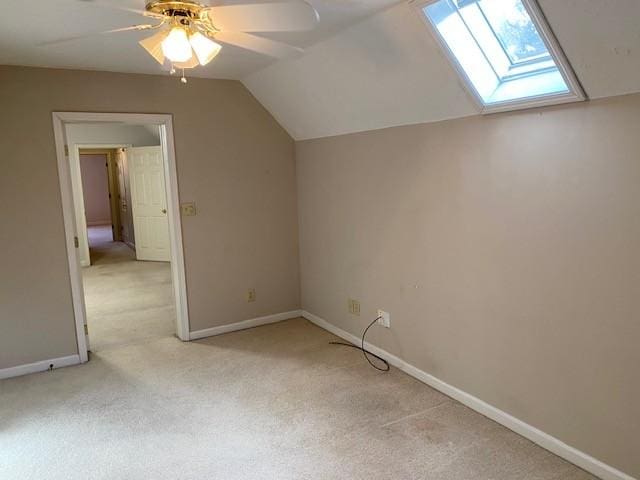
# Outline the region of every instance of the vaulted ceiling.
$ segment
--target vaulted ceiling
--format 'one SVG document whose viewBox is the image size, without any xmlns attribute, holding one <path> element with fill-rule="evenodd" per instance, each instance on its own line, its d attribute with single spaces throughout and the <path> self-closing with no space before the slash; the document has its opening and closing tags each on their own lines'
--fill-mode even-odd
<svg viewBox="0 0 640 480">
<path fill-rule="evenodd" d="M 477 114 L 477 109 L 413 8 L 406 1 L 390 0 L 308 0 L 319 11 L 321 19 L 318 29 L 308 32 L 264 35 L 307 48 L 300 56 L 275 62 L 270 58 L 235 47 L 226 46 L 216 60 L 204 68 L 193 69 L 190 75 L 211 78 L 229 78 L 241 80 L 296 140 L 409 124 L 434 121 Z M 38 47 L 41 42 L 140 23 L 140 16 L 111 8 L 108 4 L 139 8 L 144 7 L 144 0 L 32 0 L 16 4 L 30 7 L 26 15 L 0 15 L 0 64 L 10 64 L 156 74 L 167 75 L 136 42 L 148 33 L 134 32 L 88 37 L 80 41 Z M 537 0 L 589 97 L 596 98 L 640 91 L 640 0 Z M 252 0 L 210 0 L 210 3 L 248 3 Z"/>
<path fill-rule="evenodd" d="M 244 83 L 286 129 L 298 140 L 401 125 L 434 121 L 477 114 L 478 110 L 414 9 L 403 2 L 370 17 L 309 48 L 302 57 L 278 62 L 243 78 Z M 640 0 L 538 0 L 540 5 L 590 99 L 640 91 Z"/>
</svg>

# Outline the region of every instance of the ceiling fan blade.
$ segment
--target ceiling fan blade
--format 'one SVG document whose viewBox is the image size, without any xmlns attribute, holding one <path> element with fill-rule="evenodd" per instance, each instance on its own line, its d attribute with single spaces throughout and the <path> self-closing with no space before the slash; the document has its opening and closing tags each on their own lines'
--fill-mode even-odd
<svg viewBox="0 0 640 480">
<path fill-rule="evenodd" d="M 151 29 L 155 27 L 154 25 L 143 24 L 129 27 L 120 28 L 108 30 L 100 32 L 85 34 L 67 37 L 62 38 L 37 44 L 38 47 L 50 46 L 64 43 L 82 39 L 113 33 L 123 32 L 130 31 L 135 31 L 146 30 Z"/>
<path fill-rule="evenodd" d="M 109 30 L 101 32 L 98 34 L 103 34 L 123 32 L 130 31 L 136 31 L 147 30 L 155 27 L 155 26 L 147 24 L 139 24 L 141 25 L 136 25 L 128 27 L 125 27 L 114 29 Z"/>
<path fill-rule="evenodd" d="M 214 38 L 219 41 L 257 52 L 277 58 L 283 58 L 302 53 L 303 49 L 265 38 L 241 32 L 235 32 L 223 31 L 217 33 Z"/>
<path fill-rule="evenodd" d="M 253 32 L 298 31 L 310 30 L 316 27 L 319 20 L 318 12 L 309 4 L 303 1 L 238 5 L 213 6 L 204 10 L 204 14 L 209 18 L 217 29 L 224 31 L 240 31 Z"/>
<path fill-rule="evenodd" d="M 43 42 L 36 45 L 40 47 L 56 45 L 81 39 L 87 38 L 114 33 L 124 32 L 129 31 L 139 31 L 152 29 L 158 27 L 155 25 L 141 24 L 128 27 L 114 29 L 98 32 L 86 34 L 67 37 L 58 39 L 51 41 Z"/>
<path fill-rule="evenodd" d="M 132 8 L 119 5 L 109 4 L 111 3 L 105 3 L 101 1 L 91 0 L 79 0 L 99 7 L 110 9 L 124 11 L 138 14 L 144 16 L 155 18 L 163 18 L 163 15 L 151 12 L 141 9 Z"/>
</svg>

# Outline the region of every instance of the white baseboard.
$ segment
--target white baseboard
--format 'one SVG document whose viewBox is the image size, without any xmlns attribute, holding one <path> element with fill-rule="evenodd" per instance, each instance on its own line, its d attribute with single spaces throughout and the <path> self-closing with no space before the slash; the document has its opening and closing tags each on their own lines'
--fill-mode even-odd
<svg viewBox="0 0 640 480">
<path fill-rule="evenodd" d="M 0 369 L 0 379 L 4 379 L 49 370 L 51 367 L 55 369 L 78 364 L 81 362 L 78 354 L 31 363 L 3 369 Z"/>
<path fill-rule="evenodd" d="M 290 319 L 300 317 L 303 315 L 301 309 L 292 311 L 275 314 L 242 321 L 226 325 L 190 332 L 189 336 L 189 340 L 194 340 L 223 334 L 246 329 Z"/>
<path fill-rule="evenodd" d="M 636 480 L 632 477 L 618 470 L 571 446 L 493 406 L 425 372 L 380 348 L 365 342 L 365 348 L 385 359 L 392 365 L 428 385 L 515 432 L 557 455 L 604 480 Z M 302 310 L 302 316 L 318 326 L 349 342 L 360 345 L 361 339 L 309 312 Z"/>
</svg>

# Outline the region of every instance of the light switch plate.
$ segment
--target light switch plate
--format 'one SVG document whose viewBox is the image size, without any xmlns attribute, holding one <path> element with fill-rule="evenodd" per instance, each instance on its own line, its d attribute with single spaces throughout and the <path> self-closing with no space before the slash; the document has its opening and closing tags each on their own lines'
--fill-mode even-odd
<svg viewBox="0 0 640 480">
<path fill-rule="evenodd" d="M 195 216 L 196 214 L 196 207 L 195 202 L 189 202 L 187 203 L 182 203 L 181 206 L 181 212 L 183 216 Z"/>
<path fill-rule="evenodd" d="M 358 316 L 360 315 L 360 302 L 357 300 L 349 298 L 348 301 L 348 310 L 350 314 Z"/>
</svg>

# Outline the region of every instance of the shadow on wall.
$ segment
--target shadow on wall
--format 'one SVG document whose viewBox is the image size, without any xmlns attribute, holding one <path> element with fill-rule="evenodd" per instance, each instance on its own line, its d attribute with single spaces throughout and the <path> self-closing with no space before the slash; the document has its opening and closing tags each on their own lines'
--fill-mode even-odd
<svg viewBox="0 0 640 480">
<path fill-rule="evenodd" d="M 111 208 L 109 198 L 108 178 L 107 159 L 105 154 L 85 154 L 81 152 L 80 157 L 80 164 L 86 220 L 87 226 L 111 225 Z"/>
</svg>

